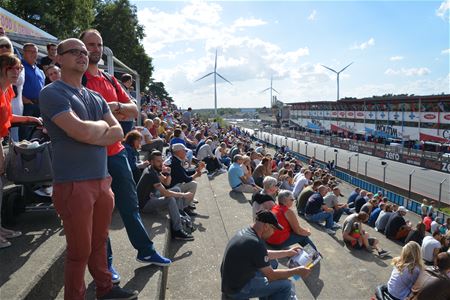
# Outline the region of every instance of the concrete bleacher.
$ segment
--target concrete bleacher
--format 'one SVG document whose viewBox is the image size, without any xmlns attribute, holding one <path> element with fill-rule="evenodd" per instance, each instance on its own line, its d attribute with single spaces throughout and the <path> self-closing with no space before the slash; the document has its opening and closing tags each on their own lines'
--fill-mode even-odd
<svg viewBox="0 0 450 300">
<path fill-rule="evenodd" d="M 210 180 L 204 175 L 198 179 L 199 185 L 196 198 L 200 201 L 197 210 L 200 215 L 194 219 L 199 229 L 194 232 L 195 242 L 181 242 L 170 239 L 169 221 L 164 213 L 143 215 L 143 221 L 155 244 L 157 250 L 173 259 L 173 264 L 167 268 L 141 265 L 135 261 L 136 252 L 129 242 L 119 214 L 115 211 L 110 233 L 112 240 L 115 265 L 122 277 L 122 286 L 140 291 L 140 299 L 220 299 L 220 265 L 225 247 L 228 241 L 240 228 L 251 224 L 251 209 L 249 202 L 251 195 L 230 192 L 226 174 L 221 174 Z M 0 260 L 2 264 L 0 279 L 0 299 L 63 299 L 63 269 L 65 241 L 61 224 L 54 211 L 25 213 L 19 217 L 17 229 L 24 231 L 24 236 L 13 240 L 13 246 L 0 251 Z M 301 225 L 310 227 L 312 232 L 311 238 L 325 258 L 314 269 L 308 279 L 295 281 L 298 299 L 369 299 L 377 285 L 386 282 L 391 272 L 390 257 L 381 259 L 365 250 L 351 251 L 344 245 L 340 229 L 334 238 L 327 234 L 319 227 L 312 225 L 301 219 Z M 386 239 L 383 235 L 366 226 L 368 232 L 379 239 L 382 246 L 395 256 L 400 254 L 402 245 Z M 94 299 L 94 289 L 91 278 L 87 271 L 85 280 L 88 287 L 88 299 Z M 342 193 L 347 196 L 354 187 L 342 181 L 340 185 Z M 419 220 L 419 216 L 410 213 L 406 216 L 415 224 Z M 287 262 L 281 259 L 281 267 Z"/>
</svg>

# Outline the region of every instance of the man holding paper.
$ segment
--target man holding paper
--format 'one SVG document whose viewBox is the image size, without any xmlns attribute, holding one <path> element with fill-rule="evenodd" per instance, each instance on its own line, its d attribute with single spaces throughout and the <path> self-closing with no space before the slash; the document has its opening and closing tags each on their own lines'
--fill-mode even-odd
<svg viewBox="0 0 450 300">
<path fill-rule="evenodd" d="M 271 211 L 265 210 L 261 210 L 256 215 L 256 219 L 253 225 L 241 230 L 231 239 L 226 247 L 221 267 L 222 287 L 222 292 L 228 297 L 234 299 L 262 298 L 269 297 L 272 299 L 289 299 L 295 297 L 295 290 L 291 282 L 288 278 L 295 275 L 305 278 L 309 275 L 310 270 L 302 266 L 288 269 L 276 269 L 278 264 L 276 259 L 295 256 L 301 247 L 296 247 L 286 250 L 275 251 L 267 249 L 264 241 L 270 237 L 275 230 L 282 230 L 283 228 L 278 222 L 276 217 Z"/>
</svg>

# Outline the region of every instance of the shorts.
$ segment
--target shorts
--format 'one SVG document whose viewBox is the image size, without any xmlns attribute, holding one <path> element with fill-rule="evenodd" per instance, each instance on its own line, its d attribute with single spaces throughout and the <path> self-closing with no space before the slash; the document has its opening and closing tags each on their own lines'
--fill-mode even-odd
<svg viewBox="0 0 450 300">
<path fill-rule="evenodd" d="M 357 243 L 354 245 L 352 245 L 352 243 L 348 241 L 346 242 L 349 247 L 355 249 L 363 249 L 365 248 L 364 244 L 361 244 Z M 370 237 L 369 236 L 368 241 L 369 246 L 373 247 L 375 243 L 375 238 Z"/>
</svg>

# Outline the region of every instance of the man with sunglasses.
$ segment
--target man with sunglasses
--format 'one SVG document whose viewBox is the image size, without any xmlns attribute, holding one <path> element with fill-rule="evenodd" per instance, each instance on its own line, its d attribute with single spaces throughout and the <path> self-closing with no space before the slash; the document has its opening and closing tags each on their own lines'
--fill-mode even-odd
<svg viewBox="0 0 450 300">
<path fill-rule="evenodd" d="M 279 224 L 275 215 L 271 211 L 263 210 L 257 213 L 254 224 L 239 231 L 227 244 L 221 265 L 222 291 L 227 297 L 234 299 L 265 298 L 276 299 L 295 299 L 295 290 L 291 282 L 288 278 L 294 275 L 298 275 L 304 278 L 309 275 L 310 269 L 303 267 L 296 267 L 288 269 L 276 269 L 278 265 L 277 259 L 295 256 L 300 246 L 285 250 L 267 250 L 265 242 L 276 230 L 283 230 L 283 227 Z"/>
<path fill-rule="evenodd" d="M 97 299 L 135 299 L 138 292 L 125 290 L 113 285 L 111 279 L 111 272 L 108 271 L 106 255 L 106 242 L 114 204 L 114 196 L 111 190 L 111 179 L 107 167 L 107 146 L 115 143 L 123 138 L 122 129 L 103 98 L 99 94 L 82 87 L 81 79 L 88 66 L 88 53 L 83 43 L 76 39 L 66 39 L 57 46 L 57 59 L 61 67 L 61 79 L 45 87 L 40 94 L 39 101 L 45 125 L 52 142 L 53 155 L 52 166 L 54 174 L 53 201 L 55 208 L 63 222 L 67 245 L 67 251 L 65 263 L 65 282 L 64 299 L 85 299 L 86 293 L 84 274 L 87 265 L 94 280 Z"/>
<path fill-rule="evenodd" d="M 160 266 L 168 266 L 172 261 L 160 255 L 154 248 L 153 242 L 151 241 L 141 219 L 138 203 L 138 198 L 132 172 L 127 157 L 126 150 L 119 140 L 108 147 L 108 171 L 112 178 L 112 182 L 111 187 L 114 193 L 115 203 L 120 214 L 127 232 L 129 240 L 138 253 L 136 259 L 139 263 L 152 264 Z M 103 41 L 99 32 L 94 29 L 90 29 L 83 32 L 80 36 L 88 51 L 89 61 L 88 68 L 84 75 L 87 80 L 86 87 L 97 92 L 103 96 L 107 102 L 115 118 L 119 121 L 137 117 L 138 111 L 137 107 L 113 76 L 106 75 L 100 70 L 98 65 L 103 53 Z M 109 269 L 113 275 L 113 282 L 116 283 L 120 281 L 120 275 L 113 266 L 113 258 L 110 240 L 108 238 L 108 263 Z"/>
<path fill-rule="evenodd" d="M 29 116 L 40 117 L 39 102 L 39 94 L 45 84 L 45 74 L 37 65 L 38 49 L 36 45 L 32 43 L 27 43 L 23 45 L 23 53 L 24 51 L 22 62 L 25 72 L 25 80 L 22 91 L 23 111 L 23 116 Z M 32 129 L 24 126 L 19 129 L 19 140 L 28 139 Z"/>
</svg>

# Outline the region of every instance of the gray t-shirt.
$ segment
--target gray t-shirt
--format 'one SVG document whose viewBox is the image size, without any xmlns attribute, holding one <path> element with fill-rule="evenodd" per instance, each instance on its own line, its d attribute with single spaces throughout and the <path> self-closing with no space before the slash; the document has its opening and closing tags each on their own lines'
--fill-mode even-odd
<svg viewBox="0 0 450 300">
<path fill-rule="evenodd" d="M 333 192 L 329 192 L 324 198 L 324 204 L 326 204 L 329 208 L 333 208 L 339 204 L 339 202 L 338 198 Z"/>
<path fill-rule="evenodd" d="M 54 173 L 54 183 L 63 182 L 78 181 L 104 178 L 108 176 L 107 165 L 107 152 L 106 147 L 87 144 L 77 141 L 70 137 L 59 127 L 52 120 L 61 113 L 72 111 L 82 120 L 87 120 L 94 121 L 103 120 L 104 116 L 110 112 L 109 108 L 105 100 L 97 93 L 83 87 L 79 90 L 59 80 L 46 86 L 40 93 L 39 104 L 45 127 L 48 131 L 52 144 L 52 152 L 53 156 L 52 165 Z"/>
<path fill-rule="evenodd" d="M 352 231 L 353 226 L 355 222 L 360 223 L 357 219 L 358 215 L 357 212 L 346 217 L 343 224 L 342 231 L 350 234 Z"/>
</svg>

